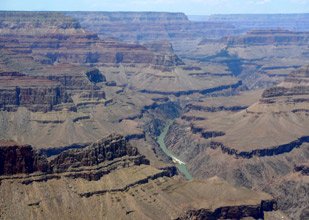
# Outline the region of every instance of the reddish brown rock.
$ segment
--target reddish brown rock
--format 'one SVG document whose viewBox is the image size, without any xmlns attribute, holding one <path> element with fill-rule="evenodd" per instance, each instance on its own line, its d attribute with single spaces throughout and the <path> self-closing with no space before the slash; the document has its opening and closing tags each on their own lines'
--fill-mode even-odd
<svg viewBox="0 0 309 220">
<path fill-rule="evenodd" d="M 105 161 L 110 161 L 116 158 L 119 158 L 127 155 L 130 156 L 135 156 L 139 155 L 139 154 L 136 148 L 131 146 L 125 139 L 123 136 L 117 135 L 111 135 L 106 138 L 100 140 L 83 149 L 78 149 L 65 151 L 57 156 L 56 158 L 51 161 L 51 166 L 54 172 L 63 172 L 72 168 L 87 166 L 92 166 L 97 165 Z"/>
<path fill-rule="evenodd" d="M 133 43 L 125 43 L 111 39 L 100 40 L 98 35 L 83 30 L 75 19 L 62 13 L 52 12 L 47 13 L 41 12 L 1 12 L 0 17 L 1 29 L 0 40 L 0 47 L 10 54 L 18 57 L 18 59 L 31 59 L 41 64 L 50 65 L 60 63 L 89 64 L 101 63 L 108 64 L 115 64 L 122 63 L 127 64 L 166 65 L 170 66 L 177 65 L 178 60 L 175 55 L 167 56 L 164 54 L 154 53 L 143 46 Z M 37 24 L 37 20 L 40 20 L 40 24 Z"/>
<path fill-rule="evenodd" d="M 40 77 L 34 77 L 26 76 L 22 74 L 14 72 L 5 72 L 0 74 L 0 109 L 5 110 L 15 110 L 19 107 L 26 107 L 30 110 L 35 111 L 49 111 L 54 109 L 58 105 L 62 103 L 71 103 L 72 99 L 68 95 L 65 90 L 61 85 L 62 84 Z"/>
<path fill-rule="evenodd" d="M 0 141 L 0 175 L 12 175 L 20 173 L 28 174 L 33 173 L 38 171 L 46 173 L 62 173 L 76 168 L 83 169 L 83 167 L 89 167 L 98 165 L 104 162 L 111 161 L 115 159 L 127 156 L 127 159 L 119 160 L 117 163 L 123 167 L 132 163 L 136 165 L 145 164 L 149 164 L 148 160 L 138 152 L 137 148 L 131 146 L 123 136 L 117 135 L 114 134 L 100 140 L 84 148 L 63 151 L 52 160 L 48 162 L 45 155 L 34 149 L 29 145 L 18 145 L 17 143 L 10 141 Z M 95 176 L 98 180 L 103 174 L 111 172 L 108 169 L 101 172 L 87 174 L 87 173 L 82 174 L 82 177 Z M 80 173 L 75 174 L 70 174 L 74 177 L 81 177 Z M 110 169 L 116 169 L 117 167 L 111 165 Z"/>
<path fill-rule="evenodd" d="M 177 220 L 201 220 L 224 219 L 240 219 L 248 217 L 251 217 L 255 219 L 264 219 L 264 212 L 267 211 L 271 211 L 276 210 L 276 205 L 277 207 L 275 200 L 269 200 L 265 201 L 261 201 L 261 205 L 247 205 L 239 206 L 221 207 L 213 211 L 205 209 L 195 210 L 191 210 L 187 211 L 184 215 L 177 218 Z"/>
</svg>

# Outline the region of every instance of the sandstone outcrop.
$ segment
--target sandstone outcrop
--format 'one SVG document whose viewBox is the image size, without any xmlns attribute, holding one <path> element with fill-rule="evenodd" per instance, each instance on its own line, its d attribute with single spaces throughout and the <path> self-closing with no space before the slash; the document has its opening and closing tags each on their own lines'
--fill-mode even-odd
<svg viewBox="0 0 309 220">
<path fill-rule="evenodd" d="M 49 111 L 55 109 L 59 105 L 65 103 L 72 103 L 72 100 L 66 92 L 63 86 L 59 83 L 40 77 L 32 77 L 26 76 L 22 74 L 13 72 L 4 72 L 0 74 L 0 109 L 5 110 L 15 110 L 19 107 L 26 107 L 33 111 Z"/>
<path fill-rule="evenodd" d="M 230 46 L 241 45 L 253 46 L 262 45 L 293 45 L 293 44 L 298 45 L 307 45 L 309 41 L 309 32 L 294 32 L 286 30 L 254 30 L 256 31 L 251 31 L 249 32 L 245 35 L 241 37 L 238 36 L 234 38 L 231 37 L 223 39 L 226 40 L 228 45 Z"/>
<path fill-rule="evenodd" d="M 62 63 L 87 64 L 106 63 L 110 64 L 127 63 L 161 65 L 166 65 L 170 66 L 177 65 L 177 59 L 172 57 L 168 57 L 159 53 L 153 53 L 145 47 L 137 44 L 129 43 L 124 43 L 111 39 L 100 40 L 97 34 L 86 32 L 79 25 L 77 20 L 68 16 L 63 13 L 51 12 L 1 12 L 1 18 L 0 22 L 4 25 L 0 26 L 1 32 L 0 37 L 2 44 L 2 49 L 6 49 L 7 53 L 14 52 L 20 55 L 19 59 L 27 59 L 31 57 L 36 61 L 42 64 L 47 65 Z M 40 24 L 36 26 L 37 20 L 43 20 Z M 17 19 L 22 17 L 23 22 Z M 29 28 L 33 31 L 28 32 Z"/>
<path fill-rule="evenodd" d="M 54 172 L 65 172 L 71 168 L 75 168 L 87 166 L 94 166 L 99 164 L 105 161 L 110 161 L 116 158 L 119 158 L 125 156 L 136 156 L 139 154 L 136 148 L 131 146 L 127 142 L 125 138 L 121 136 L 117 135 L 113 135 L 94 143 L 87 147 L 82 149 L 69 150 L 59 154 L 56 158 L 51 161 L 51 166 Z"/>
<path fill-rule="evenodd" d="M 309 68 L 308 66 L 304 68 L 296 71 L 295 71 L 287 77 L 286 78 L 283 83 L 277 86 L 267 89 L 263 92 L 261 101 L 267 102 L 269 100 L 275 101 L 276 99 L 280 99 L 280 97 L 285 98 L 288 103 L 291 98 L 296 102 L 301 100 L 306 103 L 306 99 L 309 94 Z"/>
<path fill-rule="evenodd" d="M 18 145 L 14 142 L 6 141 L 1 142 L 0 149 L 0 175 L 29 174 L 39 172 L 50 175 L 72 171 L 68 176 L 73 178 L 82 177 L 90 180 L 97 179 L 113 170 L 117 169 L 118 166 L 124 166 L 145 164 L 149 164 L 149 162 L 144 156 L 140 155 L 137 149 L 129 144 L 124 137 L 117 135 L 111 135 L 96 142 L 86 147 L 79 149 L 66 150 L 59 154 L 55 158 L 48 162 L 47 157 L 37 150 L 28 145 Z M 107 162 L 104 167 L 99 167 L 96 169 L 86 169 L 86 167 L 94 167 L 104 163 Z M 109 161 L 115 161 L 112 163 Z M 45 176 L 42 177 L 44 180 Z"/>
<path fill-rule="evenodd" d="M 225 207 L 221 207 L 213 211 L 205 209 L 195 210 L 191 210 L 187 212 L 182 216 L 176 219 L 179 220 L 202 220 L 223 219 L 243 219 L 241 218 L 251 217 L 255 219 L 264 219 L 264 212 L 267 211 L 271 211 L 275 210 L 276 204 L 277 203 L 273 200 L 268 200 L 270 201 L 262 201 L 260 205 L 252 206 L 243 206 Z"/>
<path fill-rule="evenodd" d="M 283 96 L 300 95 L 308 95 L 309 93 L 309 88 L 305 86 L 299 86 L 291 88 L 279 87 L 280 86 L 276 87 L 275 87 L 265 90 L 262 96 L 264 98 L 269 98 Z"/>
<path fill-rule="evenodd" d="M 0 175 L 12 175 L 16 174 L 23 173 L 29 174 L 35 172 L 49 172 L 49 166 L 47 160 L 29 145 L 18 145 L 17 143 L 10 141 L 0 141 Z"/>
</svg>

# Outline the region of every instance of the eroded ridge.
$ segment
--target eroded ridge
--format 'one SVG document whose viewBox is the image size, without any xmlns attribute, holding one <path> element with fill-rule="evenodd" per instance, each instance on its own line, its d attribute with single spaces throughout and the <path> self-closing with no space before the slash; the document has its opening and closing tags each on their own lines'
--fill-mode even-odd
<svg viewBox="0 0 309 220">
<path fill-rule="evenodd" d="M 9 141 L 3 141 L 0 148 L 0 175 L 6 176 L 7 179 L 10 175 L 33 174 L 28 180 L 23 180 L 23 183 L 28 184 L 34 181 L 42 181 L 63 176 L 74 178 L 82 178 L 90 180 L 97 180 L 111 171 L 121 167 L 144 164 L 149 164 L 149 162 L 144 156 L 140 155 L 137 149 L 129 144 L 123 136 L 113 134 L 81 149 L 73 149 L 64 151 L 52 159 L 48 158 L 38 150 L 29 145 L 18 145 L 17 143 Z"/>
</svg>

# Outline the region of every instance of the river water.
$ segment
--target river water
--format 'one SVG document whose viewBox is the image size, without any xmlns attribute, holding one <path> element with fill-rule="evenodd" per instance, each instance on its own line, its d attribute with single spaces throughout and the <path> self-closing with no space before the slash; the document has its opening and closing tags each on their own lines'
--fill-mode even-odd
<svg viewBox="0 0 309 220">
<path fill-rule="evenodd" d="M 191 180 L 192 178 L 192 177 L 187 168 L 186 164 L 171 153 L 167 148 L 165 144 L 164 140 L 171 125 L 172 125 L 173 121 L 168 121 L 166 125 L 160 135 L 157 139 L 157 143 L 161 146 L 160 147 L 166 155 L 172 159 L 178 169 L 186 178 L 186 179 Z"/>
</svg>

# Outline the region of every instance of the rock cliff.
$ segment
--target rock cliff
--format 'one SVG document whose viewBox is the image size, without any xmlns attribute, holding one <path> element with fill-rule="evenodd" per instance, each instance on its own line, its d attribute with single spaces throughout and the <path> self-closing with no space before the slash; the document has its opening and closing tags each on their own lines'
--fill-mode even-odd
<svg viewBox="0 0 309 220">
<path fill-rule="evenodd" d="M 0 141 L 0 175 L 11 175 L 23 173 L 29 174 L 35 172 L 49 172 L 49 166 L 47 160 L 37 152 L 29 145 L 18 145 L 17 143 L 10 141 Z"/>
<path fill-rule="evenodd" d="M 26 76 L 22 74 L 13 72 L 2 72 L 0 75 L 0 109 L 10 111 L 15 111 L 19 107 L 26 107 L 33 111 L 49 111 L 57 109 L 58 105 L 66 103 L 71 104 L 72 100 L 65 90 L 63 86 L 59 83 L 40 77 L 32 77 Z"/>
<path fill-rule="evenodd" d="M 254 30 L 256 31 L 251 31 L 242 36 L 233 37 L 225 38 L 226 41 L 229 46 L 242 45 L 252 46 L 263 45 L 291 45 L 295 44 L 296 45 L 304 45 L 308 44 L 309 40 L 309 33 L 307 32 L 294 32 L 286 30 L 264 30 L 266 31 L 260 30 Z"/>
<path fill-rule="evenodd" d="M 93 64 L 98 63 L 107 63 L 111 64 L 126 63 L 161 65 L 177 65 L 175 57 L 168 58 L 169 62 L 165 62 L 164 55 L 160 54 L 155 54 L 140 45 L 132 43 L 124 43 L 111 39 L 100 40 L 96 34 L 88 32 L 81 28 L 77 20 L 61 13 L 53 12 L 1 12 L 1 21 L 2 25 L 0 28 L 1 32 L 0 36 L 2 49 L 19 54 L 19 59 L 26 59 L 30 57 L 34 58 L 38 63 L 50 65 L 57 63 Z M 22 21 L 18 20 L 22 17 Z"/>
<path fill-rule="evenodd" d="M 119 158 L 125 156 L 135 156 L 139 155 L 137 149 L 131 146 L 127 142 L 124 137 L 117 135 L 113 135 L 94 143 L 87 147 L 82 149 L 69 150 L 59 154 L 57 157 L 50 162 L 51 167 L 54 172 L 64 172 L 72 168 L 77 168 L 87 166 L 94 166 L 99 164 L 105 161 L 111 161 L 114 159 Z"/>
<path fill-rule="evenodd" d="M 129 144 L 124 137 L 117 135 L 111 135 L 81 149 L 66 150 L 58 155 L 52 160 L 48 161 L 46 156 L 39 151 L 33 148 L 29 145 L 19 145 L 14 142 L 8 141 L 2 141 L 0 147 L 0 175 L 29 174 L 38 172 L 51 175 L 57 173 L 62 173 L 70 171 L 72 172 L 69 176 L 74 178 L 79 177 L 90 179 L 98 179 L 103 175 L 110 172 L 109 169 L 113 170 L 120 166 L 128 166 L 129 162 L 135 165 L 145 164 L 149 164 L 149 161 L 139 154 L 138 150 Z M 104 163 L 107 162 L 106 166 L 100 173 L 100 167 L 96 172 L 85 169 L 87 167 L 93 167 Z M 108 161 L 115 161 L 109 165 Z M 112 165 L 114 162 L 117 166 Z M 73 172 L 75 168 L 77 172 Z M 124 158 L 121 160 L 118 158 Z"/>
<path fill-rule="evenodd" d="M 234 33 L 234 26 L 223 22 L 193 22 L 189 20 L 185 14 L 181 13 L 148 12 L 84 12 L 80 13 L 70 12 L 66 14 L 77 19 L 83 27 L 97 33 L 102 37 L 106 37 L 111 36 L 122 40 L 134 42 L 148 42 L 162 40 L 175 41 L 201 38 L 206 36 L 217 37 L 226 34 Z"/>
<path fill-rule="evenodd" d="M 242 219 L 247 217 L 251 217 L 255 219 L 264 219 L 264 212 L 267 211 L 273 211 L 275 206 L 276 206 L 276 202 L 271 200 L 267 201 L 262 201 L 261 204 L 254 206 L 243 206 L 225 207 L 221 207 L 213 211 L 205 209 L 195 210 L 191 210 L 187 212 L 182 216 L 176 219 L 179 220 L 193 220 L 191 219 L 197 220 L 201 220 L 222 219 Z"/>
</svg>

